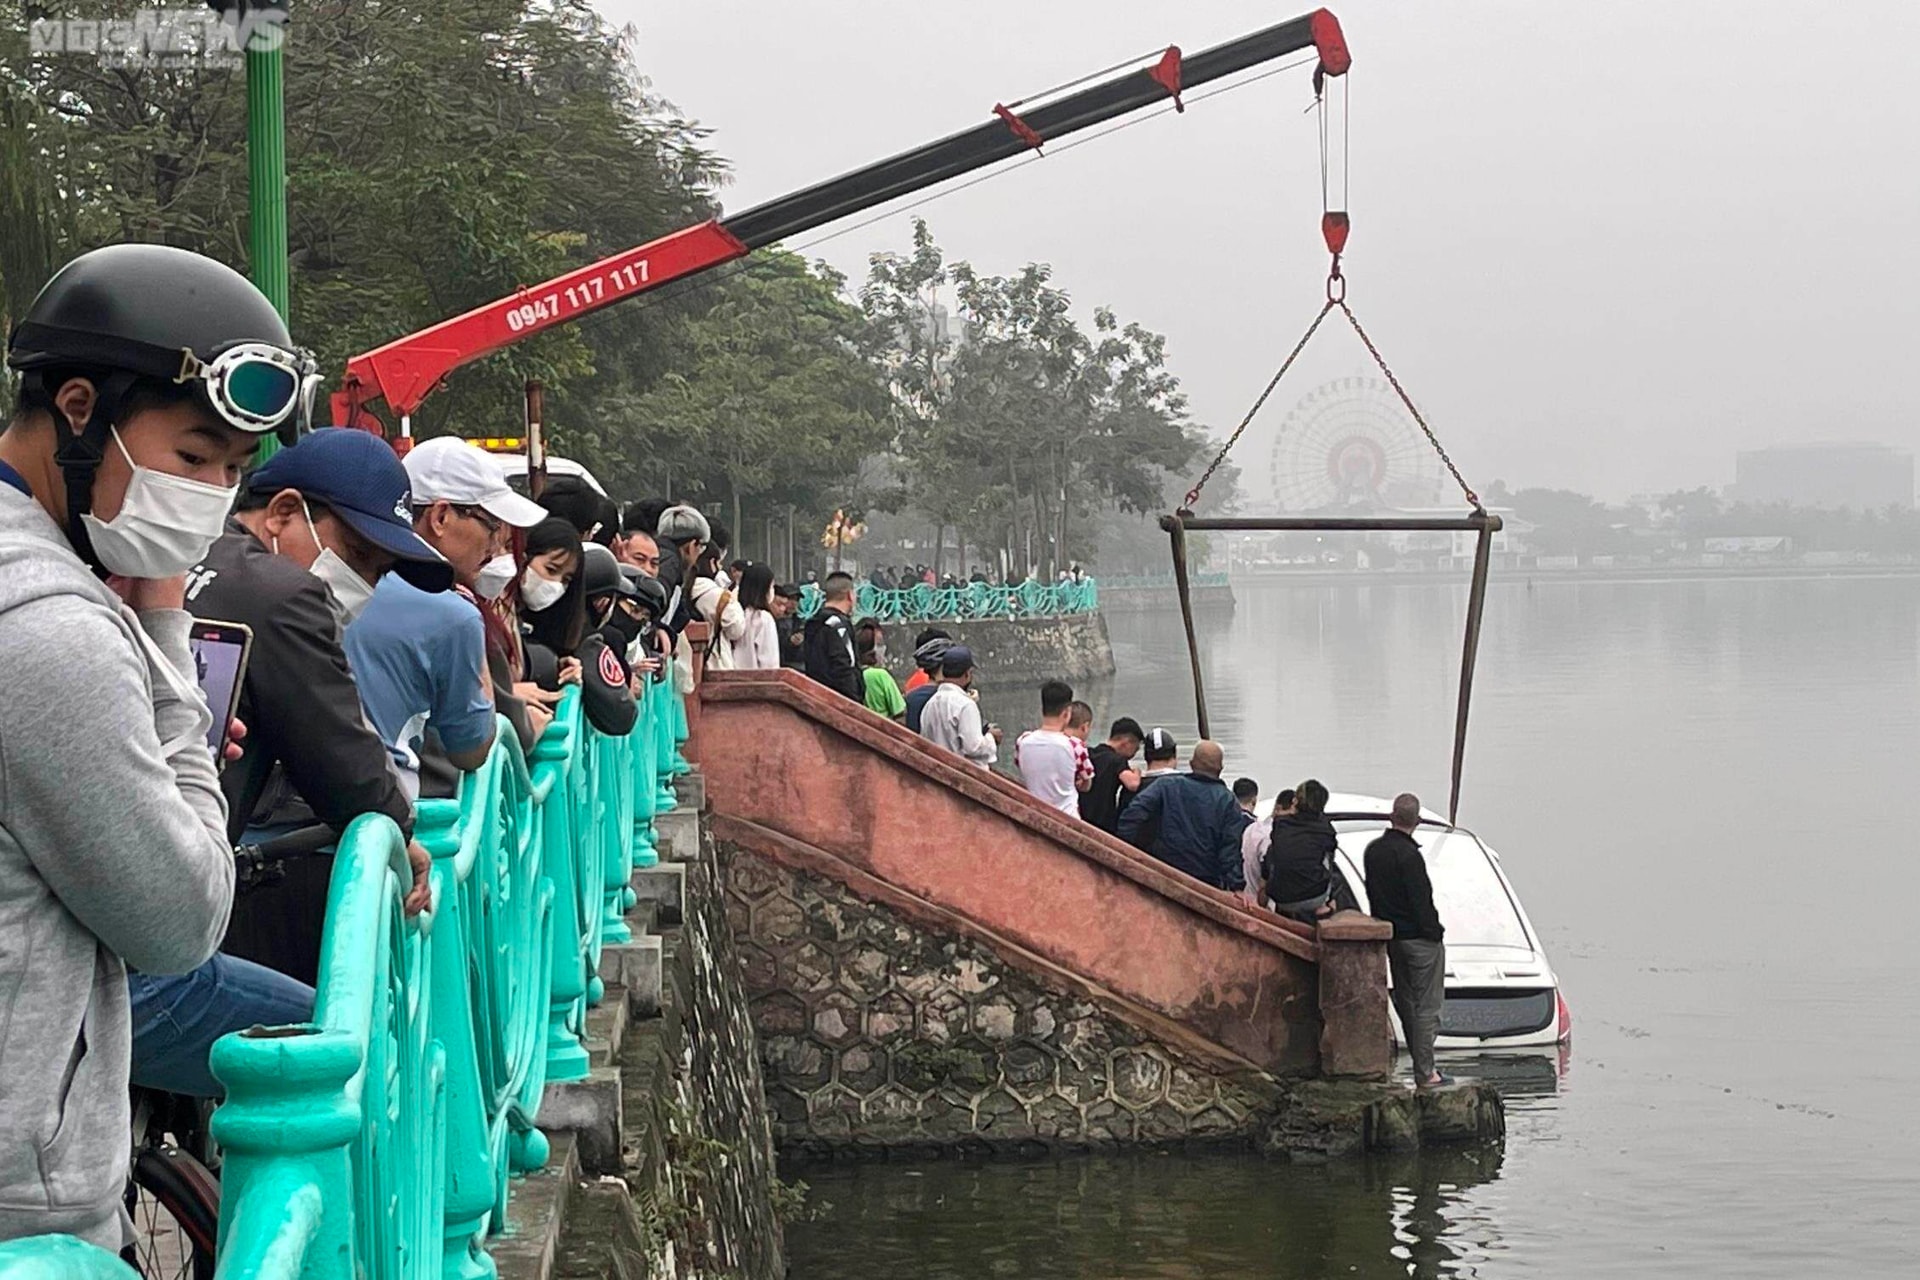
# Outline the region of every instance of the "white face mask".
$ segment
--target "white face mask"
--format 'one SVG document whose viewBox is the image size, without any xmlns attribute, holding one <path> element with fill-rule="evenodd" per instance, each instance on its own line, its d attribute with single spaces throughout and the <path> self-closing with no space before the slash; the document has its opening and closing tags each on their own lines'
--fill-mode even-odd
<svg viewBox="0 0 1920 1280">
<path fill-rule="evenodd" d="M 116 427 L 111 434 L 132 472 L 119 512 L 106 522 L 89 513 L 80 516 L 101 564 L 111 573 L 134 579 L 167 579 L 181 574 L 200 562 L 222 532 L 237 489 L 202 483 L 140 466 L 129 455 Z"/>
<path fill-rule="evenodd" d="M 566 584 L 545 577 L 529 565 L 521 577 L 520 588 L 521 599 L 530 611 L 537 612 L 545 610 L 559 601 L 566 591 Z"/>
<path fill-rule="evenodd" d="M 374 592 L 374 587 L 330 548 L 324 546 L 318 537 L 310 512 L 303 498 L 302 510 L 315 544 L 323 549 L 308 570 L 328 586 L 340 625 L 344 629 L 364 611 Z"/>
<path fill-rule="evenodd" d="M 481 597 L 490 600 L 498 598 L 515 576 L 516 562 L 511 554 L 503 553 L 484 564 L 475 577 L 474 592 Z"/>
</svg>

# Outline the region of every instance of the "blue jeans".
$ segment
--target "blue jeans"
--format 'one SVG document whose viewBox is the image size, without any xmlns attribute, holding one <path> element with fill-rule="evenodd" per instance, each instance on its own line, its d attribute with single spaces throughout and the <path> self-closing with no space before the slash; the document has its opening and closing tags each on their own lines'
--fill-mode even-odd
<svg viewBox="0 0 1920 1280">
<path fill-rule="evenodd" d="M 133 1027 L 131 1080 L 134 1085 L 197 1097 L 219 1098 L 225 1092 L 209 1071 L 211 1045 L 222 1035 L 259 1025 L 272 1026 L 302 1023 L 311 1019 L 315 992 L 305 984 L 256 963 L 218 954 L 188 975 L 159 976 L 129 971 L 128 978 Z"/>
</svg>

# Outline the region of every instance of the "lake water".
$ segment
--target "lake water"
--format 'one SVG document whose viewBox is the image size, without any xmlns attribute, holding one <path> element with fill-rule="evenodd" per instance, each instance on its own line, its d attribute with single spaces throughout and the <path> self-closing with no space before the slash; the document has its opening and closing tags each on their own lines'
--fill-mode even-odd
<svg viewBox="0 0 1920 1280">
<path fill-rule="evenodd" d="M 1558 1055 L 1451 1061 L 1449 1071 L 1494 1080 L 1509 1096 L 1506 1150 L 1300 1167 L 1235 1156 L 1147 1155 L 983 1164 L 895 1164 L 801 1170 L 830 1213 L 788 1235 L 796 1280 L 931 1277 L 1667 1276 L 1856 1277 L 1920 1275 L 1920 979 L 1913 942 L 1920 897 L 1915 772 L 1920 765 L 1920 578 L 1496 584 L 1490 594 L 1460 818 L 1500 852 L 1558 971 L 1575 1020 L 1572 1048 Z M 1312 775 L 1340 789 L 1386 795 L 1409 788 L 1443 811 L 1465 589 L 1448 585 L 1302 588 L 1241 587 L 1235 612 L 1203 620 L 1203 657 L 1213 719 L 1232 776 L 1253 775 L 1268 793 Z M 1109 616 L 1119 673 L 1110 689 L 1091 690 L 1100 721 L 1126 713 L 1192 743 L 1194 718 L 1177 611 Z M 1038 712 L 995 690 L 990 714 L 1012 727 Z"/>
</svg>

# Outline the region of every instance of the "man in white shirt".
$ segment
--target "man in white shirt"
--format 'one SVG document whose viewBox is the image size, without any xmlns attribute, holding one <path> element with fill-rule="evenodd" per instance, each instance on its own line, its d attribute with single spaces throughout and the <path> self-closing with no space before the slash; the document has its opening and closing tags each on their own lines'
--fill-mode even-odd
<svg viewBox="0 0 1920 1280">
<path fill-rule="evenodd" d="M 922 737 L 984 768 L 990 768 L 997 758 L 1001 732 L 997 726 L 983 726 L 977 704 L 970 692 L 974 657 L 965 645 L 954 645 L 949 648 L 942 664 L 942 681 L 923 709 L 921 725 Z"/>
<path fill-rule="evenodd" d="M 1072 712 L 1073 690 L 1063 681 L 1046 682 L 1041 688 L 1042 720 L 1038 728 L 1022 734 L 1016 742 L 1015 757 L 1016 769 L 1030 794 L 1062 812 L 1074 817 L 1079 817 L 1076 755 L 1065 729 Z"/>
</svg>

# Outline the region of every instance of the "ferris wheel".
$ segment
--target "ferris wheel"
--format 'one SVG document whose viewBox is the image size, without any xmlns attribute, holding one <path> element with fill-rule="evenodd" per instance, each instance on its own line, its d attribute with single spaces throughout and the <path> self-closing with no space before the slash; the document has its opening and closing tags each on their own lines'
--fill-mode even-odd
<svg viewBox="0 0 1920 1280">
<path fill-rule="evenodd" d="M 1439 460 L 1388 384 L 1377 378 L 1353 376 L 1322 383 L 1296 403 L 1279 426 L 1270 455 L 1270 488 L 1280 508 L 1290 514 L 1419 509 L 1446 505 L 1445 473 Z"/>
</svg>

